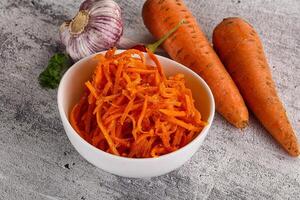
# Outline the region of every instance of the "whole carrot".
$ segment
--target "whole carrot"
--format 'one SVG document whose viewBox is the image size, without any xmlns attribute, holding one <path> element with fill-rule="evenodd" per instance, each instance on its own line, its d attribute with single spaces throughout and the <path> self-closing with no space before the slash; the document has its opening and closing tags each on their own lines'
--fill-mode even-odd
<svg viewBox="0 0 300 200">
<path fill-rule="evenodd" d="M 248 123 L 248 111 L 242 98 L 236 86 L 216 54 L 198 25 L 196 20 L 186 6 L 182 0 L 147 0 L 144 5 L 142 12 L 144 23 L 149 30 L 157 39 L 162 37 L 167 32 L 177 24 L 180 20 L 184 19 L 185 23 L 163 43 L 163 47 L 167 52 L 171 58 L 184 65 L 190 68 L 200 75 L 209 85 L 215 98 L 217 111 L 232 124 L 240 128 L 245 127 Z"/>
<path fill-rule="evenodd" d="M 300 154 L 298 142 L 295 134 L 287 117 L 286 112 L 277 94 L 274 82 L 272 79 L 271 72 L 264 53 L 262 44 L 258 35 L 251 25 L 239 18 L 227 18 L 222 21 L 215 29 L 213 33 L 213 41 L 214 47 L 231 76 L 237 85 L 246 103 L 263 125 L 269 132 L 290 155 L 297 156 Z"/>
</svg>

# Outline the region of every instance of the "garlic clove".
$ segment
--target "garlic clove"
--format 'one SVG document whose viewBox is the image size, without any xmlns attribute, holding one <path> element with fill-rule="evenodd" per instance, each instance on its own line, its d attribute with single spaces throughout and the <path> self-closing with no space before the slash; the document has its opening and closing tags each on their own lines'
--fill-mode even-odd
<svg viewBox="0 0 300 200">
<path fill-rule="evenodd" d="M 86 0 L 81 4 L 80 10 L 74 18 L 70 21 L 65 22 L 61 25 L 60 30 L 60 37 L 62 42 L 66 47 L 67 53 L 71 56 L 74 61 L 76 61 L 84 57 L 100 51 L 106 50 L 117 45 L 118 42 L 123 33 L 123 24 L 121 16 L 121 10 L 117 3 L 112 0 Z"/>
</svg>

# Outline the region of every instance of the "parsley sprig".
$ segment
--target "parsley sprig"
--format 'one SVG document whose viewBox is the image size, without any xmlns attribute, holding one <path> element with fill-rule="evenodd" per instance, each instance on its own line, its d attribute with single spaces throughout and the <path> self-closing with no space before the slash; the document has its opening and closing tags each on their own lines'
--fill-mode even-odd
<svg viewBox="0 0 300 200">
<path fill-rule="evenodd" d="M 38 78 L 40 85 L 44 88 L 49 88 L 54 89 L 58 87 L 60 80 L 66 71 L 73 63 L 72 59 L 67 54 L 61 53 L 56 53 L 49 60 L 47 68 L 40 74 Z"/>
</svg>

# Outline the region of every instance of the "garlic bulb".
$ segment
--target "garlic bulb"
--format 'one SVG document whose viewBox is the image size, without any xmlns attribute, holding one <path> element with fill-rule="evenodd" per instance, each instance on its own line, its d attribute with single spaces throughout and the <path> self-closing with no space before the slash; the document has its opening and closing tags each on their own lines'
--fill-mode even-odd
<svg viewBox="0 0 300 200">
<path fill-rule="evenodd" d="M 82 58 L 97 52 L 105 50 L 115 46 L 119 40 L 123 32 L 123 24 L 121 16 L 121 10 L 118 4 L 112 0 L 85 0 L 81 5 L 79 11 L 75 17 L 71 20 L 65 22 L 61 25 L 60 30 L 60 34 L 61 42 L 66 46 L 66 50 L 73 60 L 76 61 Z"/>
</svg>

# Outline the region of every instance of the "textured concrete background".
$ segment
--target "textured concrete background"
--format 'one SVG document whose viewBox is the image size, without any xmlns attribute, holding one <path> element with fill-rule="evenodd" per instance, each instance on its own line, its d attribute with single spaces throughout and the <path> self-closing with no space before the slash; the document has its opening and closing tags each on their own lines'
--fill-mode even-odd
<svg viewBox="0 0 300 200">
<path fill-rule="evenodd" d="M 64 20 L 74 16 L 81 0 L 0 0 L 0 7 L 0 199 L 77 199 L 81 200 L 100 199 L 265 199 L 300 199 L 300 159 L 292 159 L 279 147 L 255 119 L 251 115 L 249 127 L 242 131 L 234 128 L 217 115 L 209 135 L 203 145 L 190 161 L 178 170 L 164 176 L 148 179 L 133 179 L 121 178 L 107 173 L 91 165 L 80 156 L 71 145 L 66 136 L 59 118 L 56 101 L 56 90 L 43 90 L 38 86 L 37 77 L 47 63 L 50 56 L 60 49 L 58 38 L 58 27 Z M 300 138 L 300 0 L 209 0 L 191 0 L 186 2 L 196 16 L 210 40 L 213 27 L 226 16 L 242 16 L 255 26 L 262 39 L 279 93 L 285 105 L 292 124 Z M 148 41 L 152 38 L 143 25 L 140 12 L 143 1 L 127 0 L 119 0 L 125 21 L 125 35 L 136 38 L 141 41 Z"/>
</svg>

